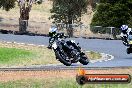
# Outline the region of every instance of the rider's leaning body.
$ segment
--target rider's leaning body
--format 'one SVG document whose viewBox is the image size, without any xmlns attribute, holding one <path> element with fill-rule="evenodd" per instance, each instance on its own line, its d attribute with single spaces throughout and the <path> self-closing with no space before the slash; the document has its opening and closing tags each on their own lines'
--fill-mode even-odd
<svg viewBox="0 0 132 88">
<path fill-rule="evenodd" d="M 50 39 L 49 37 L 49 43 L 48 48 L 51 49 L 53 41 L 51 41 L 55 36 L 57 32 L 57 27 L 54 25 L 52 25 L 49 30 L 49 35 Z"/>
</svg>

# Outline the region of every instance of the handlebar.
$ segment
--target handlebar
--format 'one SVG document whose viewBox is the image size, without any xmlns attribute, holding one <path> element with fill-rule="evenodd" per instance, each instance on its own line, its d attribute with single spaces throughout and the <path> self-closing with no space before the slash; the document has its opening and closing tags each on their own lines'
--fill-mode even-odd
<svg viewBox="0 0 132 88">
<path fill-rule="evenodd" d="M 63 34 L 65 33 L 57 33 L 57 35 L 56 33 L 54 37 L 57 38 L 65 38 L 69 37 Z"/>
</svg>

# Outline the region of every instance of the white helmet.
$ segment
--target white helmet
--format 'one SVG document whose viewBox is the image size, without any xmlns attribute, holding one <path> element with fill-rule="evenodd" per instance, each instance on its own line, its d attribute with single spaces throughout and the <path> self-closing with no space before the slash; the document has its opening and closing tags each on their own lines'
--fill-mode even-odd
<svg viewBox="0 0 132 88">
<path fill-rule="evenodd" d="M 128 25 L 122 25 L 121 28 L 121 30 L 127 30 L 128 29 Z"/>
<path fill-rule="evenodd" d="M 53 33 L 51 32 L 57 32 L 57 27 L 55 26 L 51 26 L 51 29 L 50 27 L 49 32 Z"/>
</svg>

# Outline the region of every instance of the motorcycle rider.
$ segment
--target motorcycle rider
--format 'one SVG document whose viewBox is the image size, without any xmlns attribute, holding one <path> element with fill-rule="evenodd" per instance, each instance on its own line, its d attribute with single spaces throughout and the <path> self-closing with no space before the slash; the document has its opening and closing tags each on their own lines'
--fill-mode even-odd
<svg viewBox="0 0 132 88">
<path fill-rule="evenodd" d="M 128 28 L 128 25 L 122 25 L 120 29 L 121 29 L 121 34 L 120 35 L 123 41 L 123 44 L 127 46 L 128 46 L 128 41 L 127 40 L 128 36 L 131 31 L 131 28 Z"/>
<path fill-rule="evenodd" d="M 49 34 L 50 38 L 49 39 L 49 44 L 47 48 L 51 49 L 52 45 L 52 43 L 55 41 L 50 41 L 53 39 L 57 32 L 57 26 L 55 25 L 51 25 L 50 29 L 49 30 Z"/>
</svg>

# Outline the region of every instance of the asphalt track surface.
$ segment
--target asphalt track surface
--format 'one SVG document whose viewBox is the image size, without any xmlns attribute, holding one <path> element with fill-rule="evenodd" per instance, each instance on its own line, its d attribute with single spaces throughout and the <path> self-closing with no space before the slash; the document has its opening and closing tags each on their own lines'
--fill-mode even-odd
<svg viewBox="0 0 132 88">
<path fill-rule="evenodd" d="M 75 38 L 71 38 L 77 42 L 75 43 L 79 42 L 80 46 L 85 50 L 91 51 L 95 51 L 97 52 L 110 54 L 114 56 L 114 59 L 113 59 L 109 61 L 105 61 L 101 62 L 89 63 L 88 65 L 84 65 L 81 67 L 88 68 L 92 68 L 99 67 L 97 68 L 104 67 L 104 68 L 111 67 L 127 67 L 132 66 L 132 54 L 127 54 L 126 51 L 126 47 L 123 45 L 121 40 L 107 40 L 95 39 L 91 39 Z M 32 36 L 20 35 L 4 34 L 0 34 L 0 41 L 14 42 L 23 43 L 33 44 L 40 45 L 48 45 L 48 39 L 49 39 L 48 37 L 38 36 Z M 73 65 L 69 67 L 62 65 L 64 64 L 60 64 L 56 65 L 49 65 L 33 66 L 28 68 L 39 68 L 39 69 L 43 68 L 47 69 L 51 68 L 55 69 L 56 67 L 56 69 L 61 68 L 59 69 L 64 68 L 66 69 L 71 68 L 76 68 L 80 66 L 80 64 L 71 64 Z"/>
</svg>

